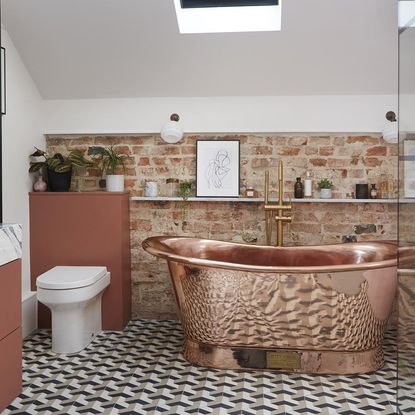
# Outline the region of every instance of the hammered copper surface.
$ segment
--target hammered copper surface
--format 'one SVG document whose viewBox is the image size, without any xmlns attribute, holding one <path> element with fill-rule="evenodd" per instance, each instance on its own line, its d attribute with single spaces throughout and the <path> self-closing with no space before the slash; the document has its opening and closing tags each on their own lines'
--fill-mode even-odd
<svg viewBox="0 0 415 415">
<path fill-rule="evenodd" d="M 236 271 L 207 269 L 185 266 L 185 272 L 181 273 L 180 283 L 184 296 L 184 302 L 180 305 L 183 325 L 187 337 L 198 342 L 224 346 L 239 345 L 254 347 L 300 348 L 344 350 L 365 350 L 380 346 L 388 319 L 381 320 L 376 318 L 372 310 L 368 295 L 368 281 L 362 282 L 356 296 L 334 291 L 332 282 L 337 276 L 330 274 L 306 274 L 302 275 L 278 274 L 259 274 Z"/>
<path fill-rule="evenodd" d="M 291 370 L 312 373 L 358 373 L 375 370 L 383 365 L 381 344 L 396 290 L 396 245 L 390 242 L 362 243 L 316 247 L 277 248 L 261 247 L 187 238 L 171 238 L 161 237 L 147 239 L 142 246 L 150 252 L 168 260 L 186 338 L 184 352 L 185 357 L 194 363 L 223 368 L 236 368 L 236 363 L 230 360 L 229 350 L 289 350 L 302 352 L 302 366 Z"/>
</svg>

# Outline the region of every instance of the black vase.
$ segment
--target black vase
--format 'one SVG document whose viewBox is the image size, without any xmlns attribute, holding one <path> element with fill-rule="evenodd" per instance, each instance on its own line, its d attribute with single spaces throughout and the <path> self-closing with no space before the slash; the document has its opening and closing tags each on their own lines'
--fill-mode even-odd
<svg viewBox="0 0 415 415">
<path fill-rule="evenodd" d="M 47 171 L 48 181 L 49 187 L 52 192 L 68 192 L 70 188 L 71 182 L 72 171 L 71 170 L 67 172 L 63 173 L 58 173 L 48 169 Z"/>
</svg>

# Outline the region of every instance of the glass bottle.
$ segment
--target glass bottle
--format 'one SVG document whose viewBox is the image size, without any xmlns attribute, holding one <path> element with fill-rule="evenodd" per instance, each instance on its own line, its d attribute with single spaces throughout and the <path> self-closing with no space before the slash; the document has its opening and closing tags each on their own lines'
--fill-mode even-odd
<svg viewBox="0 0 415 415">
<path fill-rule="evenodd" d="M 380 190 L 380 196 L 382 199 L 386 199 L 389 197 L 388 190 L 388 179 L 386 175 L 384 174 L 382 174 L 380 180 L 380 187 L 379 192 Z"/>
<path fill-rule="evenodd" d="M 312 184 L 311 175 L 309 171 L 307 171 L 306 174 L 304 190 L 304 197 L 307 198 L 311 198 L 312 196 Z"/>
<path fill-rule="evenodd" d="M 376 199 L 378 195 L 378 192 L 376 188 L 376 184 L 372 184 L 371 187 L 370 193 L 370 197 L 373 199 Z"/>
<path fill-rule="evenodd" d="M 300 177 L 296 177 L 296 182 L 294 186 L 294 197 L 297 198 L 303 198 L 304 196 L 303 185 Z"/>
<path fill-rule="evenodd" d="M 390 178 L 388 181 L 388 197 L 389 199 L 393 199 L 396 198 L 396 194 L 395 190 L 396 188 L 394 180 Z"/>
</svg>

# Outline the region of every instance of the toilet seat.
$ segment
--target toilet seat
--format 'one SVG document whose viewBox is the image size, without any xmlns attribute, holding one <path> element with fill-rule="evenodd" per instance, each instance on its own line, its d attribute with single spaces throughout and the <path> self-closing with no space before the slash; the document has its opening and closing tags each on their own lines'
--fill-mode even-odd
<svg viewBox="0 0 415 415">
<path fill-rule="evenodd" d="M 100 266 L 57 266 L 42 274 L 37 278 L 36 283 L 37 287 L 39 288 L 51 290 L 60 290 L 80 288 L 92 285 L 108 274 L 107 268 Z"/>
</svg>

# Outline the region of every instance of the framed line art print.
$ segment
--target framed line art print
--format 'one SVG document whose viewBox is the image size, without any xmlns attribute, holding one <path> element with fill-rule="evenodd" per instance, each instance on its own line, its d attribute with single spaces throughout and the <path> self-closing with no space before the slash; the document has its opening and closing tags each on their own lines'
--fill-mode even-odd
<svg viewBox="0 0 415 415">
<path fill-rule="evenodd" d="M 196 143 L 196 197 L 239 197 L 240 187 L 240 140 L 198 140 Z"/>
</svg>

